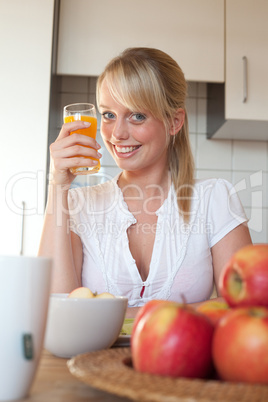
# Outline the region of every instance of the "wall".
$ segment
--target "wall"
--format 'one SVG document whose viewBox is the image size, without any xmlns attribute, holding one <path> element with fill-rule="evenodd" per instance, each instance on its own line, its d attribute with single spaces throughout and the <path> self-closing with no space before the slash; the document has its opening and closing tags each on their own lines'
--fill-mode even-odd
<svg viewBox="0 0 268 402">
<path fill-rule="evenodd" d="M 0 254 L 17 254 L 36 255 L 42 229 L 45 198 L 46 177 L 47 143 L 51 67 L 51 55 L 53 32 L 54 0 L 50 0 L 38 2 L 34 0 L 3 0 L 0 7 L 0 53 L 1 57 L 0 92 L 1 137 L 0 156 L 0 187 L 1 191 L 0 204 Z"/>
<path fill-rule="evenodd" d="M 196 165 L 196 178 L 221 177 L 227 179 L 235 185 L 248 217 L 251 235 L 254 242 L 268 242 L 268 158 L 268 142 L 221 140 L 206 140 L 206 120 L 207 88 L 205 83 L 190 82 L 189 87 L 187 105 L 191 143 Z M 59 95 L 58 102 L 58 129 L 62 123 L 62 109 L 66 104 L 78 102 L 95 102 L 95 92 L 96 78 L 63 76 L 58 78 Z M 76 179 L 73 185 L 90 185 L 114 176 L 119 171 L 110 155 L 105 148 L 102 148 L 102 170 L 98 176 L 86 176 Z M 98 140 L 102 145 L 101 136 L 98 132 Z"/>
</svg>

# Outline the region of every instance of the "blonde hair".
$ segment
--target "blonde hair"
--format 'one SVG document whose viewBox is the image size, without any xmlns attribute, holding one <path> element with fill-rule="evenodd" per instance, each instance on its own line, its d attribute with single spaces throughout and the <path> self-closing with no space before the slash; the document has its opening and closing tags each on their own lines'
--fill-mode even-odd
<svg viewBox="0 0 268 402">
<path fill-rule="evenodd" d="M 187 94 L 187 84 L 182 71 L 178 64 L 167 54 L 157 49 L 156 48 L 129 48 L 110 61 L 103 72 L 99 77 L 97 83 L 97 104 L 99 104 L 100 91 L 103 80 L 105 79 L 111 94 L 117 101 L 131 110 L 138 111 L 142 109 L 150 111 L 154 117 L 162 121 L 165 125 L 167 134 L 176 112 L 180 108 L 185 111 L 185 121 L 180 131 L 174 135 L 167 135 L 168 145 L 168 160 L 171 177 L 177 196 L 178 205 L 180 213 L 184 216 L 185 221 L 188 221 L 190 211 L 192 194 L 194 170 L 194 165 L 189 138 L 187 113 L 185 106 L 185 102 Z"/>
</svg>

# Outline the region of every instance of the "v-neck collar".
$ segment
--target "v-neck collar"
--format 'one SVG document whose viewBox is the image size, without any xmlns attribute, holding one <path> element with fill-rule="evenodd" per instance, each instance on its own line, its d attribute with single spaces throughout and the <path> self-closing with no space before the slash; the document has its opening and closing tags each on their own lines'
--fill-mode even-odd
<svg viewBox="0 0 268 402">
<path fill-rule="evenodd" d="M 150 263 L 148 276 L 145 281 L 143 281 L 139 272 L 135 259 L 134 259 L 130 250 L 128 237 L 127 233 L 127 229 L 133 224 L 137 223 L 137 221 L 133 214 L 130 212 L 127 204 L 124 198 L 123 193 L 121 189 L 118 184 L 118 180 L 121 174 L 121 172 L 113 178 L 113 183 L 116 189 L 118 200 L 118 205 L 120 206 L 117 210 L 117 214 L 119 211 L 120 219 L 120 228 L 125 231 L 122 234 L 124 238 L 124 247 L 127 251 L 128 260 L 130 270 L 134 269 L 134 275 L 141 284 L 141 286 L 147 286 L 154 278 L 158 271 L 153 269 L 156 264 L 156 260 L 158 257 L 158 250 L 157 250 L 160 238 L 159 228 L 159 224 L 161 224 L 165 216 L 172 214 L 172 209 L 174 201 L 175 192 L 174 187 L 172 182 L 171 184 L 168 193 L 167 197 L 164 201 L 162 205 L 157 209 L 155 213 L 157 217 L 158 217 L 154 242 Z"/>
</svg>

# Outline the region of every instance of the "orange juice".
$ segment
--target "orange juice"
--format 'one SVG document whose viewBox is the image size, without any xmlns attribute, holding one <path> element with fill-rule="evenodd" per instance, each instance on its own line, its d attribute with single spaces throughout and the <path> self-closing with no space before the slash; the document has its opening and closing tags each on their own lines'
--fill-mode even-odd
<svg viewBox="0 0 268 402">
<path fill-rule="evenodd" d="M 79 120 L 84 121 L 91 123 L 89 127 L 71 132 L 70 135 L 76 133 L 85 135 L 89 137 L 96 138 L 97 128 L 97 120 L 95 117 L 89 116 L 82 116 L 84 115 L 80 116 Z M 100 169 L 100 162 L 98 159 L 94 158 L 88 157 L 90 159 L 97 160 L 99 164 L 92 166 L 88 167 L 86 166 L 78 168 L 74 168 L 70 169 L 73 174 L 82 174 L 97 173 Z M 65 116 L 64 119 L 64 123 L 68 123 L 77 120 L 74 115 L 69 115 L 71 116 Z M 78 155 L 76 156 L 80 156 L 82 155 Z"/>
</svg>

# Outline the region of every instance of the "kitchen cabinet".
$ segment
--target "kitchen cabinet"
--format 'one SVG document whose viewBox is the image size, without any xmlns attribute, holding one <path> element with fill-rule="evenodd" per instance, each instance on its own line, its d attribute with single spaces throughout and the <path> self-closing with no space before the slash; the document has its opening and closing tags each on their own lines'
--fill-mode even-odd
<svg viewBox="0 0 268 402">
<path fill-rule="evenodd" d="M 0 179 L 1 196 L 0 201 L 0 254 L 19 254 L 36 255 L 42 227 L 45 199 L 47 152 L 48 123 L 50 88 L 53 25 L 54 11 L 54 0 L 39 1 L 33 0 L 1 0 L 0 27 L 0 45 L 1 63 L 0 86 L 0 112 L 1 116 Z"/>
<path fill-rule="evenodd" d="M 183 70 L 187 80 L 209 82 L 224 82 L 224 0 L 137 0 L 133 2 L 126 0 L 61 0 L 57 67 L 57 74 L 65 75 L 97 76 L 101 73 L 108 61 L 127 47 L 138 46 L 156 47 L 170 54 L 179 64 Z"/>
<path fill-rule="evenodd" d="M 225 67 L 226 73 L 225 84 L 217 83 L 209 83 L 207 90 L 207 138 L 218 139 L 251 140 L 268 141 L 268 79 L 267 75 L 268 67 L 268 4 L 267 0 L 226 0 L 226 54 Z"/>
<path fill-rule="evenodd" d="M 268 120 L 268 12 L 268 0 L 226 0 L 226 72 L 225 99 L 226 119 L 232 119 L 255 120 L 263 121 Z"/>
</svg>

